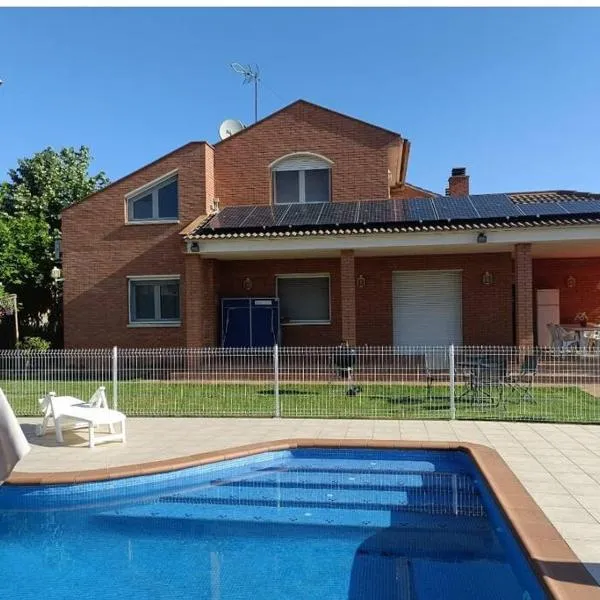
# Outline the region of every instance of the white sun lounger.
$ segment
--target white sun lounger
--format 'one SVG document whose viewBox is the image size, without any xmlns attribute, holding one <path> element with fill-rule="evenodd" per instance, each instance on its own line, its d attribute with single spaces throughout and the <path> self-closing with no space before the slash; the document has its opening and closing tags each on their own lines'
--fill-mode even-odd
<svg viewBox="0 0 600 600">
<path fill-rule="evenodd" d="M 72 429 L 87 428 L 89 433 L 89 447 L 92 448 L 98 443 L 113 441 L 126 442 L 125 427 L 126 416 L 119 411 L 108 409 L 104 386 L 100 387 L 94 394 L 88 403 L 72 396 L 58 396 L 52 391 L 39 401 L 44 414 L 43 423 L 38 427 L 37 434 L 44 435 L 48 428 L 50 419 L 54 422 L 55 431 L 57 442 L 64 443 L 62 431 L 66 428 Z M 96 438 L 96 428 L 107 425 L 109 432 Z M 115 432 L 115 425 L 118 425 L 119 431 Z"/>
</svg>

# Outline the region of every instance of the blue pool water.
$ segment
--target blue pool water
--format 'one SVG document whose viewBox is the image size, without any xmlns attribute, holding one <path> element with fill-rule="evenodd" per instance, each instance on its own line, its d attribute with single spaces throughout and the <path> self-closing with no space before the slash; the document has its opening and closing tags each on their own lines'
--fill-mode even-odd
<svg viewBox="0 0 600 600">
<path fill-rule="evenodd" d="M 302 449 L 264 454 L 171 473 L 90 484 L 36 487 L 0 486 L 0 593 L 3 598 L 65 600 L 89 597 L 99 600 L 307 600 L 464 600 L 537 600 L 546 598 L 472 461 L 462 452 L 340 449 Z"/>
</svg>

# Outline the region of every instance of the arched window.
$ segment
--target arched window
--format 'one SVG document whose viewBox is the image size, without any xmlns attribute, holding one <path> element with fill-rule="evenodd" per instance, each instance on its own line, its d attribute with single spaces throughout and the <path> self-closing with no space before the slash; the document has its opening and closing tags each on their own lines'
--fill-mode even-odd
<svg viewBox="0 0 600 600">
<path fill-rule="evenodd" d="M 315 154 L 303 153 L 284 156 L 271 165 L 273 185 L 273 199 L 276 204 L 311 203 L 329 202 L 331 195 L 331 167 L 333 163 L 324 157 Z"/>
</svg>

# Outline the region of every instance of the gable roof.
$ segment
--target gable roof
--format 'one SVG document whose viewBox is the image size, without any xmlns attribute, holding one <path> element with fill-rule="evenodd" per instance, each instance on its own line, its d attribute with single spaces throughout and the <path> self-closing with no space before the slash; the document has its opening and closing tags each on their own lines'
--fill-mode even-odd
<svg viewBox="0 0 600 600">
<path fill-rule="evenodd" d="M 433 198 L 394 199 L 305 204 L 231 206 L 214 215 L 185 236 L 188 240 L 241 237 L 249 237 L 373 233 L 385 233 L 469 229 L 575 225 L 600 223 L 600 197 L 578 197 L 567 201 L 519 202 L 519 193 L 460 196 L 440 196 Z"/>
<path fill-rule="evenodd" d="M 232 139 L 238 138 L 247 132 L 261 125 L 282 113 L 298 105 L 305 105 L 337 116 L 346 119 L 353 121 L 377 130 L 382 131 L 394 136 L 401 137 L 399 133 L 390 130 L 342 113 L 311 102 L 303 99 L 299 99 L 291 103 L 272 113 L 250 125 L 238 132 L 224 139 L 214 143 L 215 147 L 228 142 Z"/>
<path fill-rule="evenodd" d="M 171 151 L 125 175 L 116 180 L 112 181 L 102 188 L 93 192 L 74 203 L 64 208 L 61 212 L 61 214 L 67 212 L 72 208 L 78 206 L 84 202 L 98 194 L 103 192 L 131 177 L 143 170 L 150 167 L 171 156 L 189 147 L 197 145 L 204 145 L 211 146 L 211 144 L 205 141 L 191 141 Z"/>
</svg>

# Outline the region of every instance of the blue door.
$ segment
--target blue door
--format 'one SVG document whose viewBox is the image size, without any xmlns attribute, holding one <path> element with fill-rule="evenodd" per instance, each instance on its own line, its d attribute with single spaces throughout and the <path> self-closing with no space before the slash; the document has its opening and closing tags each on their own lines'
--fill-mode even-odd
<svg viewBox="0 0 600 600">
<path fill-rule="evenodd" d="M 223 347 L 251 347 L 250 301 L 248 298 L 229 298 L 222 300 L 221 337 Z"/>
<path fill-rule="evenodd" d="M 279 316 L 278 299 L 269 298 L 265 299 L 251 299 L 251 342 L 253 347 L 271 347 L 277 344 L 279 327 Z"/>
</svg>

